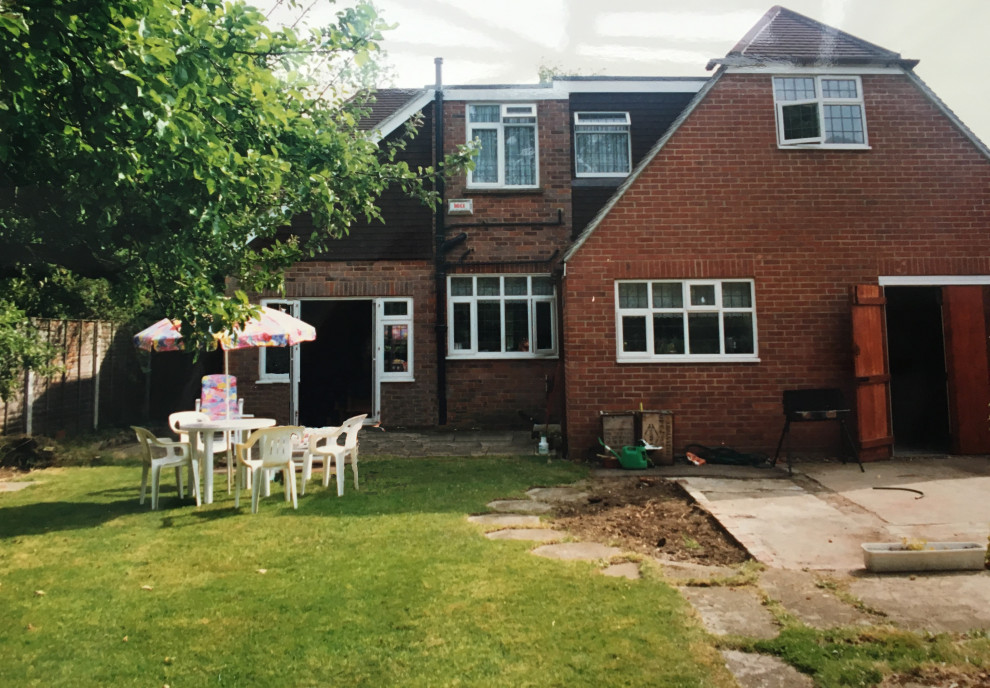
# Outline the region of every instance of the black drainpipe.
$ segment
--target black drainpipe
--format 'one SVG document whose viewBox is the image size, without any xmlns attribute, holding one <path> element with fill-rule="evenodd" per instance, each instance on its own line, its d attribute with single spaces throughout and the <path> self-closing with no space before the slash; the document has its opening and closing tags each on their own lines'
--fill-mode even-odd
<svg viewBox="0 0 990 688">
<path fill-rule="evenodd" d="M 435 131 L 435 165 L 437 173 L 434 178 L 438 204 L 434 211 L 435 225 L 435 321 L 438 417 L 438 425 L 447 425 L 446 355 L 447 339 L 446 306 L 446 270 L 443 246 L 445 238 L 444 215 L 445 191 L 444 170 L 439 167 L 444 158 L 442 72 L 443 59 L 438 56 L 435 60 L 436 81 L 435 86 L 434 119 Z"/>
</svg>

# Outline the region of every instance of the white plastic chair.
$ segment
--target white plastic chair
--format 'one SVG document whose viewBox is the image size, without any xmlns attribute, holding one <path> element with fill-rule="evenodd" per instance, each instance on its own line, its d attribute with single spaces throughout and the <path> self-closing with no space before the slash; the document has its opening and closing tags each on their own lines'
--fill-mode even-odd
<svg viewBox="0 0 990 688">
<path fill-rule="evenodd" d="M 305 495 L 306 485 L 312 474 L 314 460 L 320 463 L 326 472 L 326 454 L 314 454 L 314 450 L 320 443 L 329 444 L 337 444 L 340 436 L 343 432 L 343 426 L 328 426 L 317 428 L 306 428 L 301 441 L 296 444 L 294 454 L 302 468 L 300 495 Z"/>
<path fill-rule="evenodd" d="M 213 455 L 224 454 L 227 471 L 227 480 L 228 494 L 232 491 L 234 464 L 232 449 L 232 444 L 228 432 L 219 432 L 214 435 L 213 448 Z M 210 417 L 206 414 L 198 411 L 182 411 L 169 414 L 169 425 L 172 431 L 179 436 L 179 441 L 189 442 L 189 433 L 179 430 L 178 426 L 183 423 L 201 421 L 209 421 Z M 197 451 L 201 453 L 206 449 L 200 436 L 197 441 Z"/>
<path fill-rule="evenodd" d="M 318 440 L 315 445 L 310 447 L 311 460 L 322 460 L 324 464 L 323 481 L 324 488 L 329 486 L 330 473 L 329 469 L 331 460 L 334 464 L 338 496 L 343 496 L 343 489 L 344 466 L 348 457 L 350 457 L 355 490 L 359 489 L 358 466 L 358 433 L 367 414 L 362 414 L 348 419 L 342 424 L 332 439 L 328 436 L 327 441 L 322 443 Z M 338 441 L 341 434 L 345 436 L 344 444 L 340 445 Z"/>
<path fill-rule="evenodd" d="M 151 510 L 157 510 L 160 484 L 160 473 L 162 468 L 175 468 L 177 485 L 180 498 L 184 498 L 185 494 L 182 478 L 182 468 L 188 468 L 191 477 L 192 487 L 197 507 L 201 505 L 198 460 L 191 454 L 189 442 L 178 442 L 165 438 L 158 438 L 144 427 L 132 426 L 142 449 L 144 463 L 142 472 L 141 487 L 139 503 L 143 504 L 145 500 L 149 471 L 151 475 Z M 155 457 L 154 453 L 161 453 L 163 449 L 165 456 Z"/>
<path fill-rule="evenodd" d="M 265 490 L 267 496 L 270 485 L 266 474 L 276 470 L 282 470 L 286 501 L 291 501 L 294 509 L 298 507 L 298 502 L 295 478 L 296 464 L 293 455 L 295 439 L 302 436 L 304 428 L 300 426 L 281 426 L 255 430 L 245 442 L 236 444 L 238 466 L 235 493 L 235 507 L 239 507 L 240 490 L 247 487 L 248 470 L 252 480 L 252 513 L 257 513 L 261 490 Z M 259 450 L 256 458 L 252 457 L 251 450 L 256 444 Z"/>
</svg>

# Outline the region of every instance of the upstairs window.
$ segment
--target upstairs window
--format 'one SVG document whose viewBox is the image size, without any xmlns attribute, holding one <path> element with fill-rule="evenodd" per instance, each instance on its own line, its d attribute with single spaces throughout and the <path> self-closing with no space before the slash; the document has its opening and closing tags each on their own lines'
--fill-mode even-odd
<svg viewBox="0 0 990 688">
<path fill-rule="evenodd" d="M 574 123 L 574 139 L 575 171 L 577 177 L 623 177 L 629 174 L 631 157 L 630 142 L 630 120 L 628 112 L 576 112 Z"/>
<path fill-rule="evenodd" d="M 776 111 L 778 141 L 781 146 L 793 146 L 808 145 L 828 147 L 867 147 L 867 135 L 860 77 L 808 76 L 776 77 L 773 80 Z"/>
<path fill-rule="evenodd" d="M 468 174 L 468 185 L 477 188 L 536 187 L 538 183 L 537 120 L 535 105 L 501 104 L 468 104 L 467 109 L 467 141 L 479 140 L 480 149 L 474 157 L 475 169 Z"/>
<path fill-rule="evenodd" d="M 617 360 L 641 362 L 660 361 L 756 361 L 756 316 L 752 280 L 689 280 L 685 281 L 622 281 L 616 283 L 617 329 Z"/>
<path fill-rule="evenodd" d="M 448 350 L 450 358 L 530 358 L 556 355 L 555 291 L 550 275 L 459 275 L 448 277 L 448 317 L 449 329 Z"/>
</svg>

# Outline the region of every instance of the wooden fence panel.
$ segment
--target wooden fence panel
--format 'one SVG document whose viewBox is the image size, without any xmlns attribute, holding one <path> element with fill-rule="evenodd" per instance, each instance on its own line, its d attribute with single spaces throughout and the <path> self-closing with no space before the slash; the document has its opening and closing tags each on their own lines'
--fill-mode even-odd
<svg viewBox="0 0 990 688">
<path fill-rule="evenodd" d="M 62 368 L 61 373 L 49 378 L 29 372 L 25 374 L 23 388 L 2 404 L 3 434 L 29 434 L 61 437 L 136 422 L 141 418 L 141 399 L 140 368 L 129 335 L 113 323 L 89 320 L 65 320 L 31 319 L 45 340 L 59 347 L 60 354 L 56 361 Z"/>
</svg>

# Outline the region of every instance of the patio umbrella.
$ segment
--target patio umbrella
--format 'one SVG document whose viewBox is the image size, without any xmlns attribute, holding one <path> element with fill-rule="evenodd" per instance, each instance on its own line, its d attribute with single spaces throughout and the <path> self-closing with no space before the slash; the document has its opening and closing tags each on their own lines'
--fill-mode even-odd
<svg viewBox="0 0 990 688">
<path fill-rule="evenodd" d="M 262 306 L 260 315 L 249 320 L 242 326 L 231 331 L 214 334 L 219 346 L 225 351 L 250 348 L 276 346 L 277 347 L 292 346 L 305 341 L 313 341 L 316 336 L 315 327 L 282 311 Z M 178 321 L 165 318 L 155 323 L 134 335 L 133 342 L 137 348 L 148 351 L 176 351 L 184 349 Z"/>
<path fill-rule="evenodd" d="M 292 346 L 305 341 L 313 341 L 316 337 L 316 331 L 313 326 L 282 311 L 262 306 L 260 315 L 250 319 L 240 327 L 231 331 L 213 334 L 224 353 L 224 374 L 228 373 L 229 368 L 227 352 L 233 350 L 261 347 L 279 347 Z M 176 351 L 184 349 L 178 321 L 165 318 L 155 323 L 134 335 L 133 342 L 137 348 L 148 351 Z"/>
</svg>

